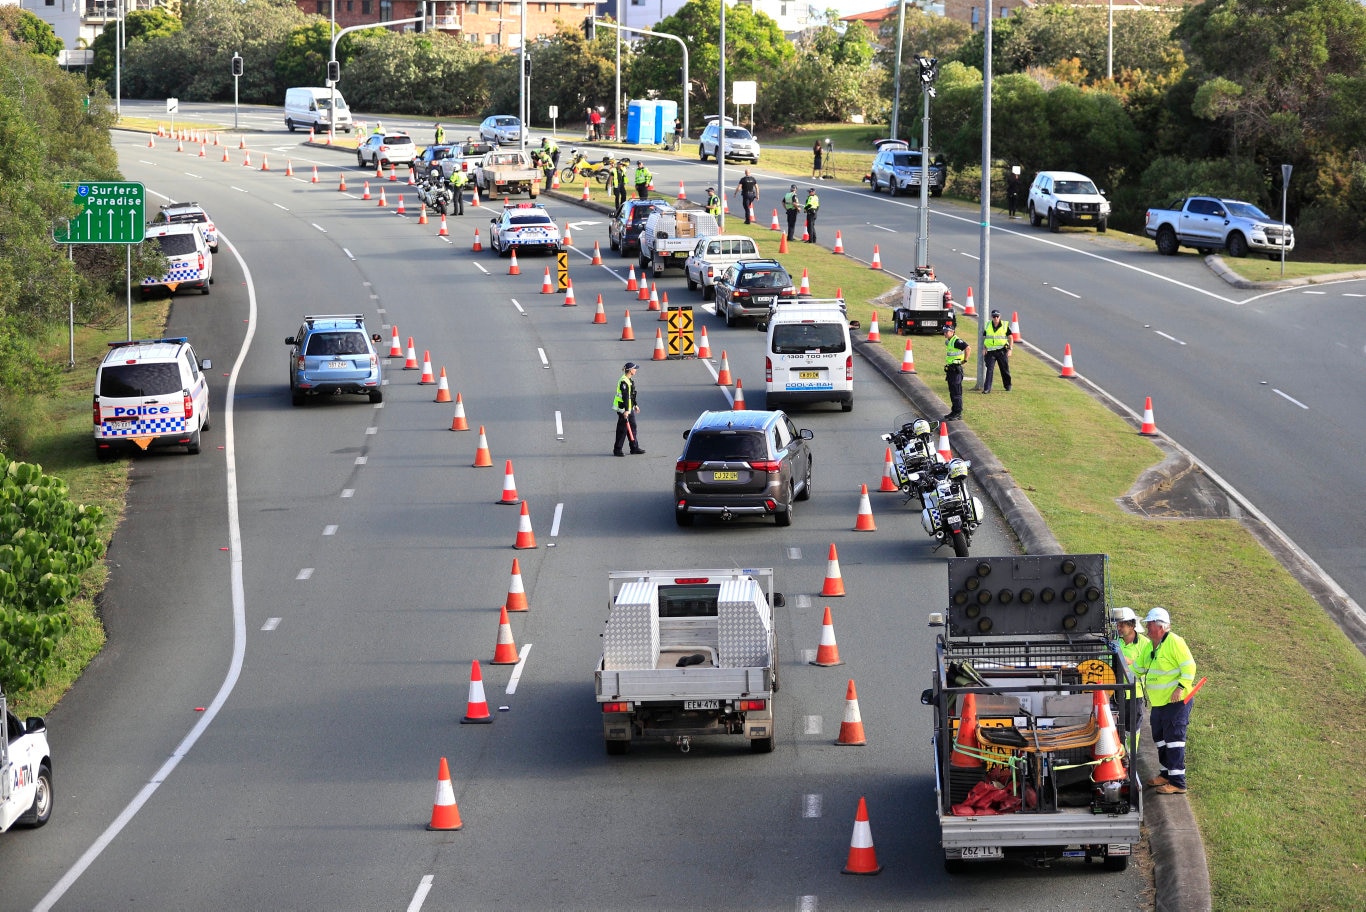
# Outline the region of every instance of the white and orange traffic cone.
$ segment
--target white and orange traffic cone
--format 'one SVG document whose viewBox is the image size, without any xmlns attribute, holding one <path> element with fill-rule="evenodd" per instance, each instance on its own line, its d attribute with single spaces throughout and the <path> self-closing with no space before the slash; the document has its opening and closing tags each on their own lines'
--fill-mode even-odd
<svg viewBox="0 0 1366 912">
<path fill-rule="evenodd" d="M 494 655 L 491 665 L 505 665 L 516 664 L 520 660 L 519 651 L 514 641 L 506 608 L 501 608 L 499 625 Z"/>
<path fill-rule="evenodd" d="M 878 864 L 870 828 L 865 798 L 860 796 L 847 862 L 841 873 L 859 875 L 876 875 L 882 871 L 882 867 Z"/>
<path fill-rule="evenodd" d="M 593 254 L 589 265 L 602 265 L 603 262 L 598 241 L 594 240 Z"/>
<path fill-rule="evenodd" d="M 984 768 L 984 762 L 980 755 L 981 749 L 977 734 L 976 694 L 967 693 L 962 696 L 958 729 L 954 739 L 954 747 L 951 753 L 950 766 L 962 769 Z"/>
<path fill-rule="evenodd" d="M 626 290 L 630 292 L 638 292 L 640 286 L 636 276 L 635 267 L 634 263 L 629 267 L 628 279 L 626 285 Z"/>
<path fill-rule="evenodd" d="M 657 284 L 652 282 L 650 287 L 648 300 L 649 302 L 648 311 L 661 311 L 660 300 Z"/>
<path fill-rule="evenodd" d="M 369 181 L 365 181 L 363 185 L 363 192 L 361 198 L 362 201 L 368 201 L 372 199 L 370 191 Z"/>
<path fill-rule="evenodd" d="M 454 412 L 450 431 L 468 431 L 469 427 L 461 393 L 457 392 L 455 399 Z"/>
<path fill-rule="evenodd" d="M 398 201 L 395 210 L 395 214 L 406 215 L 406 207 L 405 207 L 403 195 L 400 193 L 398 197 Z"/>
<path fill-rule="evenodd" d="M 866 484 L 861 484 L 859 502 L 855 525 L 852 531 L 876 531 L 876 527 Z"/>
<path fill-rule="evenodd" d="M 479 194 L 479 189 L 477 184 L 473 184 L 471 190 L 471 207 L 478 208 L 481 206 Z"/>
<path fill-rule="evenodd" d="M 842 597 L 846 594 L 843 582 L 835 544 L 831 543 L 828 554 L 826 574 L 821 592 L 821 597 Z"/>
<path fill-rule="evenodd" d="M 472 467 L 492 467 L 493 465 L 484 425 L 479 427 L 479 436 L 477 446 L 476 453 Z"/>
<path fill-rule="evenodd" d="M 399 332 L 395 324 L 392 329 L 391 345 L 387 356 L 391 358 L 399 357 L 403 357 L 403 351 L 401 346 Z"/>
<path fill-rule="evenodd" d="M 147 148 L 155 148 L 154 135 L 149 134 Z"/>
<path fill-rule="evenodd" d="M 490 713 L 484 690 L 481 670 L 478 659 L 472 661 L 471 675 L 467 705 L 467 712 L 461 720 L 461 724 L 489 724 L 493 722 L 493 718 Z"/>
<path fill-rule="evenodd" d="M 294 173 L 292 167 L 292 159 L 287 159 L 287 165 L 285 175 L 287 177 L 293 177 Z"/>
<path fill-rule="evenodd" d="M 347 185 L 345 179 L 345 172 L 341 172 L 339 178 L 338 191 L 343 193 L 347 192 Z"/>
<path fill-rule="evenodd" d="M 837 228 L 834 247 L 832 249 L 832 253 L 841 255 L 845 253 L 841 232 Z"/>
<path fill-rule="evenodd" d="M 778 254 L 789 254 L 788 239 L 785 233 L 780 236 L 780 242 L 778 250 Z"/>
<path fill-rule="evenodd" d="M 722 202 L 723 214 L 729 214 L 730 211 L 728 201 L 728 196 L 724 193 L 722 193 Z"/>
<path fill-rule="evenodd" d="M 739 378 L 736 378 L 734 395 L 732 408 L 736 411 L 747 410 L 743 389 L 742 382 Z"/>
<path fill-rule="evenodd" d="M 1070 343 L 1065 345 L 1060 377 L 1065 378 L 1073 378 L 1077 377 L 1074 367 L 1070 345 Z"/>
<path fill-rule="evenodd" d="M 512 460 L 509 459 L 505 461 L 505 478 L 501 498 L 497 503 L 511 505 L 516 505 L 520 503 L 520 499 L 517 492 Z"/>
<path fill-rule="evenodd" d="M 376 180 L 382 180 L 384 176 L 378 160 L 376 158 L 375 165 L 375 170 L 373 176 Z"/>
<path fill-rule="evenodd" d="M 809 664 L 825 667 L 837 666 L 843 664 L 840 657 L 832 622 L 832 615 L 830 607 L 825 606 L 819 642 L 815 659 Z"/>
<path fill-rule="evenodd" d="M 310 133 L 308 141 L 311 144 L 316 141 L 315 128 L 312 126 L 310 126 Z"/>
<path fill-rule="evenodd" d="M 684 184 L 684 180 L 680 180 L 678 192 L 677 197 L 678 200 L 686 200 L 686 193 Z"/>
<path fill-rule="evenodd" d="M 243 167 L 251 167 L 250 152 L 248 149 L 244 154 Z"/>
<path fill-rule="evenodd" d="M 316 164 L 314 165 L 312 170 L 312 174 L 311 178 L 310 183 L 315 184 L 319 183 L 320 180 Z"/>
<path fill-rule="evenodd" d="M 510 254 L 510 263 L 507 275 L 520 275 L 520 270 L 515 249 L 513 249 Z"/>
<path fill-rule="evenodd" d="M 1151 396 L 1147 396 L 1145 400 L 1143 419 L 1139 433 L 1143 435 L 1152 436 L 1157 434 Z"/>
<path fill-rule="evenodd" d="M 599 292 L 596 299 L 596 307 L 592 322 L 594 324 L 606 324 L 607 322 L 602 296 Z"/>
<path fill-rule="evenodd" d="M 770 230 L 782 232 L 782 229 L 779 220 L 777 208 L 772 210 L 772 215 L 770 227 Z"/>
<path fill-rule="evenodd" d="M 452 399 L 445 367 L 443 366 L 440 370 L 434 402 L 439 403 L 450 403 Z"/>
<path fill-rule="evenodd" d="M 202 158 L 206 158 L 207 156 L 206 145 L 201 142 L 199 151 L 197 157 Z"/>
<path fill-rule="evenodd" d="M 876 270 L 880 270 L 883 268 L 881 262 L 879 245 L 875 244 L 874 247 L 873 257 L 870 268 Z"/>
<path fill-rule="evenodd" d="M 223 154 L 221 160 L 223 162 L 229 162 L 230 160 L 229 151 L 226 145 L 223 148 Z"/>
<path fill-rule="evenodd" d="M 183 142 L 178 137 L 176 151 L 183 154 Z"/>
<path fill-rule="evenodd" d="M 718 374 L 716 385 L 726 387 L 733 386 L 733 380 L 728 360 L 727 352 L 723 350 L 721 358 L 721 365 Z"/>
<path fill-rule="evenodd" d="M 944 462 L 948 462 L 953 458 L 950 443 L 947 422 L 941 421 L 937 443 L 937 453 Z"/>
<path fill-rule="evenodd" d="M 562 306 L 568 307 L 577 306 L 577 303 L 572 282 L 572 278 L 566 278 L 566 290 Z"/>
<path fill-rule="evenodd" d="M 911 340 L 907 339 L 905 346 L 900 372 L 915 374 L 916 370 L 915 366 Z"/>
<path fill-rule="evenodd" d="M 652 356 L 652 361 L 663 361 L 667 360 L 667 353 L 666 353 L 662 336 L 662 330 L 657 328 L 655 344 Z"/>
<path fill-rule="evenodd" d="M 382 208 L 387 207 L 386 189 L 381 185 L 377 202 L 377 208 Z"/>
<path fill-rule="evenodd" d="M 638 286 L 637 301 L 650 301 L 650 288 L 649 283 L 645 275 L 645 270 L 642 268 L 641 278 Z"/>
<path fill-rule="evenodd" d="M 634 341 L 635 338 L 629 309 L 625 313 L 624 324 L 620 341 Z"/>
<path fill-rule="evenodd" d="M 518 527 L 513 548 L 521 550 L 535 549 L 537 546 L 529 515 L 527 501 L 522 501 Z"/>
<path fill-rule="evenodd" d="M 447 759 L 443 756 L 440 760 L 437 789 L 430 821 L 427 825 L 427 830 L 458 830 L 462 828 L 462 824 L 452 785 Z"/>
<path fill-rule="evenodd" d="M 419 216 L 417 224 L 422 225 L 429 224 L 429 220 L 426 207 L 424 202 L 420 203 Z"/>
<path fill-rule="evenodd" d="M 811 291 L 807 267 L 803 267 L 802 275 L 799 290 L 799 295 L 810 295 Z"/>
<path fill-rule="evenodd" d="M 964 316 L 976 317 L 977 313 L 975 306 L 973 288 L 969 285 L 967 292 L 966 303 L 963 312 Z"/>
<path fill-rule="evenodd" d="M 264 152 L 262 155 L 262 163 L 259 169 L 261 172 L 266 172 L 271 170 L 268 163 L 268 157 Z"/>
<path fill-rule="evenodd" d="M 428 350 L 424 350 L 420 379 L 418 380 L 419 385 L 430 385 L 435 383 L 436 379 L 434 374 L 429 352 Z"/>
<path fill-rule="evenodd" d="M 880 331 L 877 314 L 876 310 L 873 310 L 871 316 L 870 327 L 867 339 L 868 342 L 873 343 L 880 342 Z"/>
<path fill-rule="evenodd" d="M 583 185 L 581 199 L 581 201 L 589 201 L 591 200 L 589 184 L 589 180 L 585 179 Z"/>
<path fill-rule="evenodd" d="M 669 303 L 667 291 L 668 290 L 661 292 L 661 307 L 658 319 L 659 322 L 666 322 L 668 318 Z"/>
<path fill-rule="evenodd" d="M 899 488 L 896 483 L 894 475 L 895 473 L 893 457 L 891 447 L 887 447 L 886 450 L 882 478 L 880 483 L 879 492 L 890 493 L 898 492 Z"/>
<path fill-rule="evenodd" d="M 546 295 L 555 293 L 551 278 L 549 269 L 547 265 L 544 272 L 543 281 L 541 288 L 540 293 Z"/>
<path fill-rule="evenodd" d="M 471 248 L 472 252 L 482 252 L 483 248 L 481 242 L 479 230 L 476 227 Z"/>
<path fill-rule="evenodd" d="M 397 175 L 396 166 L 392 162 L 390 172 L 388 178 L 389 181 L 393 182 L 397 182 Z"/>
<path fill-rule="evenodd" d="M 403 370 L 419 370 L 420 366 L 417 361 L 415 353 L 413 337 L 409 336 L 407 340 L 407 350 Z"/>
<path fill-rule="evenodd" d="M 245 139 L 244 134 L 239 134 L 239 150 L 246 150 Z"/>
<path fill-rule="evenodd" d="M 562 242 L 565 247 L 572 246 L 574 242 L 571 233 L 571 226 L 566 225 L 562 237 Z"/>
<path fill-rule="evenodd" d="M 1010 334 L 1012 342 L 1017 342 L 1021 341 L 1021 337 L 1019 324 L 1018 311 L 1012 311 L 1012 315 L 1010 323 Z"/>
<path fill-rule="evenodd" d="M 703 325 L 700 331 L 700 337 L 697 349 L 697 357 L 701 359 L 710 359 L 712 356 L 706 327 Z"/>
<path fill-rule="evenodd" d="M 1094 690 L 1093 695 L 1093 704 L 1098 730 L 1098 737 L 1093 749 L 1093 760 L 1099 761 L 1092 772 L 1092 781 L 1097 782 L 1122 781 L 1127 777 L 1123 760 L 1125 753 L 1117 731 L 1107 692 L 1102 690 Z"/>
<path fill-rule="evenodd" d="M 514 557 L 511 572 L 508 592 L 504 607 L 509 612 L 524 612 L 529 610 L 529 604 L 520 569 L 519 559 Z"/>
<path fill-rule="evenodd" d="M 846 693 L 844 715 L 841 723 L 839 735 L 835 743 L 839 745 L 852 746 L 862 746 L 867 744 L 853 678 L 849 679 Z"/>
</svg>

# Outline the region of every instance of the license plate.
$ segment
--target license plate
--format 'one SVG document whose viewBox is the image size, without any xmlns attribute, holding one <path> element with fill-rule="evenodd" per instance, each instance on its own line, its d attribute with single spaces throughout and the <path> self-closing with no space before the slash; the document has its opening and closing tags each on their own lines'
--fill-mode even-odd
<svg viewBox="0 0 1366 912">
<path fill-rule="evenodd" d="M 814 370 L 798 371 L 798 378 L 805 380 L 810 379 L 812 380 L 820 378 L 822 372 Z"/>
<path fill-rule="evenodd" d="M 714 710 L 719 709 L 719 700 L 697 700 L 695 701 L 685 701 L 684 706 L 685 710 Z"/>
<path fill-rule="evenodd" d="M 713 477 L 713 481 L 739 481 L 739 471 L 717 471 L 712 473 Z"/>
<path fill-rule="evenodd" d="M 106 421 L 105 424 L 108 428 L 115 430 L 123 430 L 130 429 L 134 426 L 135 422 L 131 420 L 115 420 L 111 421 Z"/>
<path fill-rule="evenodd" d="M 757 296 L 753 299 L 759 304 L 771 305 L 774 301 L 774 296 Z"/>
<path fill-rule="evenodd" d="M 1094 219 L 1094 216 L 1090 214 L 1081 214 L 1077 217 L 1082 221 Z"/>
<path fill-rule="evenodd" d="M 962 849 L 962 860 L 979 859 L 1003 859 L 1003 849 L 998 846 L 969 846 Z"/>
<path fill-rule="evenodd" d="M 344 369 L 350 366 L 349 362 L 337 360 L 329 361 L 327 365 L 329 369 Z"/>
</svg>

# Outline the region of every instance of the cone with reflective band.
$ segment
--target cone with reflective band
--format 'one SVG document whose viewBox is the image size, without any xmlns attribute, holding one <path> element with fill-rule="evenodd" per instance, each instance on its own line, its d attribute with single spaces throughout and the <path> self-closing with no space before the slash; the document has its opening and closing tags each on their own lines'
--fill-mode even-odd
<svg viewBox="0 0 1366 912">
<path fill-rule="evenodd" d="M 245 139 L 244 134 L 239 134 L 239 150 L 246 150 Z"/>
<path fill-rule="evenodd" d="M 517 492 L 512 461 L 509 459 L 505 461 L 505 479 L 501 497 L 498 503 L 503 504 L 515 505 L 520 503 L 520 499 Z"/>
<path fill-rule="evenodd" d="M 375 164 L 375 169 L 373 177 L 378 180 L 382 180 L 384 175 L 380 166 L 378 159 L 376 159 Z"/>
<path fill-rule="evenodd" d="M 347 187 L 345 179 L 345 173 L 341 171 L 339 178 L 338 192 L 347 192 Z"/>
<path fill-rule="evenodd" d="M 391 346 L 388 353 L 388 357 L 402 357 L 403 353 L 400 341 L 399 332 L 395 324 L 392 328 Z"/>
<path fill-rule="evenodd" d="M 1124 754 L 1109 701 L 1108 692 L 1096 689 L 1093 693 L 1093 704 L 1099 733 L 1097 741 L 1093 749 L 1093 759 L 1100 761 L 1095 767 L 1092 774 L 1092 780 L 1096 782 L 1122 781 L 1127 777 L 1123 760 Z"/>
<path fill-rule="evenodd" d="M 686 200 L 686 194 L 685 190 L 684 181 L 680 179 L 678 192 L 677 197 L 678 200 Z"/>
<path fill-rule="evenodd" d="M 735 383 L 735 390 L 732 409 L 738 411 L 743 410 L 747 410 L 743 389 L 742 382 L 738 377 Z"/>
<path fill-rule="evenodd" d="M 803 228 L 802 237 L 802 242 L 809 242 L 810 238 L 807 228 Z"/>
<path fill-rule="evenodd" d="M 183 153 L 183 142 L 177 138 L 177 144 L 176 151 L 182 153 Z"/>
<path fill-rule="evenodd" d="M 527 502 L 522 500 L 518 529 L 513 547 L 520 550 L 529 549 L 535 549 L 537 546 L 529 515 Z"/>
<path fill-rule="evenodd" d="M 556 190 L 560 189 L 561 187 L 557 172 L 552 171 L 552 176 L 551 189 Z"/>
<path fill-rule="evenodd" d="M 844 254 L 844 250 L 841 232 L 837 229 L 834 247 L 833 247 L 832 252 L 836 254 Z"/>
<path fill-rule="evenodd" d="M 443 210 L 441 216 L 440 225 L 436 236 L 449 236 L 448 225 L 446 215 Z M 478 234 L 476 228 L 476 246 L 478 242 Z"/>
<path fill-rule="evenodd" d="M 779 254 L 786 254 L 789 252 L 787 234 L 782 234 L 780 238 L 780 242 L 778 250 Z"/>
<path fill-rule="evenodd" d="M 966 303 L 962 315 L 976 317 L 977 313 L 975 305 L 973 289 L 970 285 L 967 291 Z"/>
<path fill-rule="evenodd" d="M 836 547 L 833 542 L 829 548 L 827 568 L 823 586 L 820 594 L 824 597 L 842 597 L 846 595 L 839 564 Z"/>
<path fill-rule="evenodd" d="M 448 380 L 444 366 L 440 370 L 437 387 L 436 395 L 434 401 L 438 403 L 448 403 L 452 401 Z"/>
<path fill-rule="evenodd" d="M 628 275 L 628 279 L 626 285 L 626 290 L 632 292 L 637 292 L 640 287 L 636 276 L 635 265 L 631 264 Z"/>
<path fill-rule="evenodd" d="M 875 244 L 874 247 L 873 258 L 870 267 L 871 269 L 880 270 L 883 268 L 881 262 L 879 245 Z"/>
<path fill-rule="evenodd" d="M 602 265 L 603 262 L 598 241 L 594 240 L 593 255 L 589 265 Z"/>
<path fill-rule="evenodd" d="M 377 204 L 377 208 L 387 207 L 387 201 L 385 188 L 381 185 Z"/>
<path fill-rule="evenodd" d="M 419 225 L 425 225 L 429 223 L 425 202 L 421 202 L 420 206 L 418 222 Z"/>
<path fill-rule="evenodd" d="M 658 284 L 651 282 L 648 299 L 649 303 L 648 310 L 653 311 L 661 311 L 660 300 L 657 285 Z"/>
<path fill-rule="evenodd" d="M 469 428 L 462 398 L 462 394 L 457 392 L 456 395 L 454 412 L 450 431 L 467 431 Z"/>
<path fill-rule="evenodd" d="M 310 126 L 310 134 L 308 142 L 313 143 L 316 141 L 315 128 L 312 126 Z"/>
<path fill-rule="evenodd" d="M 292 159 L 287 159 L 287 165 L 286 169 L 285 176 L 289 177 L 293 177 L 294 173 L 292 169 Z"/>
<path fill-rule="evenodd" d="M 413 337 L 409 336 L 407 340 L 407 347 L 405 361 L 403 368 L 405 370 L 419 370 L 420 366 L 416 358 Z"/>
<path fill-rule="evenodd" d="M 873 310 L 871 316 L 870 327 L 867 339 L 868 342 L 880 342 L 880 329 L 876 310 Z"/>
<path fill-rule="evenodd" d="M 451 781 L 447 760 L 443 756 L 440 761 L 437 789 L 430 821 L 427 826 L 427 830 L 458 830 L 463 828 Z"/>
<path fill-rule="evenodd" d="M 543 283 L 540 292 L 542 294 L 553 294 L 554 290 L 548 266 L 544 270 Z"/>
<path fill-rule="evenodd" d="M 701 328 L 697 351 L 697 357 L 701 359 L 710 359 L 712 355 L 706 328 L 704 324 Z"/>
<path fill-rule="evenodd" d="M 719 386 L 728 387 L 733 385 L 733 381 L 726 351 L 723 350 L 721 358 L 721 365 L 718 372 L 717 385 Z"/>
<path fill-rule="evenodd" d="M 808 295 L 811 293 L 808 270 L 805 266 L 803 269 L 799 290 L 799 294 L 804 295 Z"/>
<path fill-rule="evenodd" d="M 846 693 L 844 714 L 836 744 L 850 746 L 862 746 L 867 744 L 858 703 L 855 685 L 853 679 L 849 679 Z"/>
<path fill-rule="evenodd" d="M 243 167 L 251 167 L 250 154 L 249 150 L 244 153 Z"/>
<path fill-rule="evenodd" d="M 155 148 L 154 136 L 150 134 L 149 135 L 147 147 L 150 148 Z"/>
<path fill-rule="evenodd" d="M 607 324 L 607 319 L 605 313 L 602 295 L 598 293 L 596 301 L 596 308 L 592 322 L 595 324 Z"/>
<path fill-rule="evenodd" d="M 362 201 L 367 201 L 373 199 L 370 192 L 369 181 L 365 181 L 363 187 L 363 192 L 361 198 Z"/>
<path fill-rule="evenodd" d="M 391 163 L 391 167 L 389 175 L 388 180 L 392 182 L 396 182 L 397 178 L 396 165 Z"/>
<path fill-rule="evenodd" d="M 847 862 L 841 873 L 859 875 L 875 875 L 880 873 L 882 868 L 877 861 L 870 828 L 865 798 L 860 796 Z"/>
<path fill-rule="evenodd" d="M 1145 404 L 1142 424 L 1139 433 L 1143 435 L 1156 435 L 1157 431 L 1151 397 L 1145 397 Z"/>
<path fill-rule="evenodd" d="M 1076 374 L 1072 358 L 1070 344 L 1065 344 L 1064 353 L 1060 375 L 1063 378 L 1075 378 Z"/>
<path fill-rule="evenodd" d="M 566 278 L 566 290 L 562 306 L 568 307 L 577 306 L 577 303 L 572 282 L 572 278 Z"/>
<path fill-rule="evenodd" d="M 940 424 L 937 445 L 937 451 L 941 459 L 947 462 L 953 458 L 950 443 L 947 422 L 940 421 Z"/>
<path fill-rule="evenodd" d="M 312 170 L 312 174 L 310 182 L 315 184 L 319 183 L 319 177 L 316 164 L 314 165 Z"/>
<path fill-rule="evenodd" d="M 861 484 L 859 506 L 853 531 L 877 531 L 873 516 L 868 492 L 866 484 Z"/>
<path fill-rule="evenodd" d="M 405 207 L 403 195 L 399 193 L 397 205 L 395 210 L 395 214 L 406 215 L 406 207 Z"/>
<path fill-rule="evenodd" d="M 562 242 L 565 247 L 572 246 L 574 242 L 571 233 L 571 227 L 566 224 L 562 237 Z"/>
<path fill-rule="evenodd" d="M 263 172 L 269 171 L 271 170 L 268 163 L 268 157 L 264 152 L 262 155 L 262 163 L 259 170 Z"/>
<path fill-rule="evenodd" d="M 429 385 L 436 382 L 428 349 L 424 351 L 422 366 L 422 372 L 419 381 L 419 385 Z"/>
<path fill-rule="evenodd" d="M 826 605 L 823 619 L 819 643 L 815 659 L 811 664 L 824 667 L 829 667 L 843 664 L 838 648 L 833 628 L 831 609 Z"/>
<path fill-rule="evenodd" d="M 620 341 L 634 341 L 635 338 L 629 310 L 626 310 L 625 315 L 624 324 Z"/>
<path fill-rule="evenodd" d="M 644 269 L 642 269 L 641 279 L 638 285 L 638 289 L 637 300 L 642 301 L 646 301 L 650 300 L 650 291 L 649 284 L 646 278 Z"/>
<path fill-rule="evenodd" d="M 915 366 L 911 340 L 906 341 L 900 372 L 915 374 L 916 370 Z"/>
<path fill-rule="evenodd" d="M 503 607 L 509 612 L 524 612 L 529 610 L 529 605 L 520 569 L 519 559 L 514 558 L 512 565 L 509 588 L 507 598 Z"/>
<path fill-rule="evenodd" d="M 488 724 L 493 722 L 493 718 L 490 713 L 484 690 L 481 669 L 477 659 L 472 662 L 470 685 L 466 715 L 461 719 L 462 724 Z"/>
<path fill-rule="evenodd" d="M 777 208 L 772 210 L 772 217 L 770 226 L 770 230 L 776 231 L 780 231 L 782 230 L 780 225 Z"/>
<path fill-rule="evenodd" d="M 476 208 L 481 206 L 478 189 L 478 184 L 473 184 L 471 191 L 471 205 Z"/>
<path fill-rule="evenodd" d="M 485 427 L 481 425 L 479 429 L 479 436 L 475 458 L 472 467 L 492 467 L 493 465 L 485 431 Z"/>
<path fill-rule="evenodd" d="M 659 322 L 666 322 L 668 319 L 668 314 L 669 304 L 667 291 L 661 292 L 661 307 L 658 319 Z"/>
<path fill-rule="evenodd" d="M 1021 336 L 1017 311 L 1012 311 L 1012 315 L 1010 323 L 1010 335 L 1012 342 L 1017 342 L 1021 341 Z"/>
<path fill-rule="evenodd" d="M 588 201 L 591 199 L 590 194 L 589 183 L 587 179 L 585 179 L 583 185 L 581 200 L 584 201 Z"/>
<path fill-rule="evenodd" d="M 481 243 L 479 231 L 476 227 L 471 252 L 481 252 L 483 248 Z M 444 215 L 443 217 L 443 223 L 444 221 Z"/>
<path fill-rule="evenodd" d="M 662 330 L 657 328 L 656 333 L 656 339 L 652 357 L 652 361 L 663 361 L 667 360 L 667 354 L 664 346 L 664 342 L 662 336 Z"/>
<path fill-rule="evenodd" d="M 230 160 L 229 151 L 226 145 L 223 148 L 222 162 L 229 162 Z"/>
<path fill-rule="evenodd" d="M 203 158 L 207 158 L 206 146 L 201 143 L 200 148 L 198 153 L 198 157 Z M 316 176 L 314 181 L 316 183 Z"/>
<path fill-rule="evenodd" d="M 880 483 L 879 492 L 898 492 L 899 490 L 894 477 L 894 465 L 892 451 L 890 447 L 886 447 L 886 451 L 882 478 Z"/>
<path fill-rule="evenodd" d="M 408 174 L 407 181 L 407 186 L 415 186 L 416 184 L 413 169 L 410 167 Z"/>
<path fill-rule="evenodd" d="M 976 694 L 966 693 L 961 696 L 960 720 L 957 733 L 954 740 L 955 748 L 951 753 L 950 766 L 958 768 L 982 768 L 985 764 L 979 754 L 980 746 L 977 736 L 977 723 Z"/>
<path fill-rule="evenodd" d="M 722 205 L 724 214 L 729 214 L 730 211 L 728 201 L 729 196 L 722 192 Z"/>
<path fill-rule="evenodd" d="M 507 275 L 520 275 L 520 270 L 515 249 L 512 249 L 510 256 L 510 263 Z"/>
</svg>

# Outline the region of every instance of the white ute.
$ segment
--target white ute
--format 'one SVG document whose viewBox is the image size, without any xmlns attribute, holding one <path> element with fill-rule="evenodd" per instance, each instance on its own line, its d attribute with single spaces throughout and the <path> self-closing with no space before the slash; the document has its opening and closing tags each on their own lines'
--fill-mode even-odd
<svg viewBox="0 0 1366 912">
<path fill-rule="evenodd" d="M 30 717 L 24 723 L 8 710 L 4 694 L 0 691 L 0 833 L 17 825 L 37 828 L 47 823 L 52 813 L 53 801 L 51 751 L 47 740 L 45 721 L 40 717 Z"/>
</svg>

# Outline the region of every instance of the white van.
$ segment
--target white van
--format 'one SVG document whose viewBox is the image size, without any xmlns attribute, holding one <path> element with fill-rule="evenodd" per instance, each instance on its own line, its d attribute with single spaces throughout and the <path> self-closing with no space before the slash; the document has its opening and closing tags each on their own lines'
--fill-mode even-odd
<svg viewBox="0 0 1366 912">
<path fill-rule="evenodd" d="M 325 87 L 298 87 L 287 89 L 284 110 L 284 123 L 291 133 L 298 127 L 306 128 L 311 127 L 326 131 L 330 127 L 335 131 L 351 132 L 352 126 L 352 115 L 341 91 Z M 336 116 L 334 124 L 330 115 L 334 90 L 336 103 Z"/>
<path fill-rule="evenodd" d="M 813 299 L 807 298 L 781 304 L 771 311 L 766 322 L 760 322 L 759 327 L 766 332 L 766 408 L 784 408 L 789 405 L 837 401 L 845 412 L 853 410 L 853 353 L 849 321 L 841 299 Z"/>
</svg>

